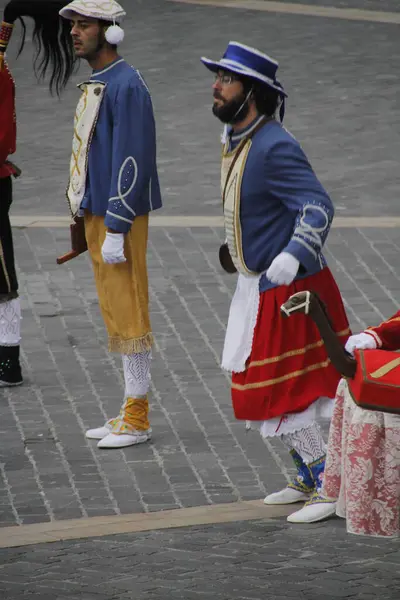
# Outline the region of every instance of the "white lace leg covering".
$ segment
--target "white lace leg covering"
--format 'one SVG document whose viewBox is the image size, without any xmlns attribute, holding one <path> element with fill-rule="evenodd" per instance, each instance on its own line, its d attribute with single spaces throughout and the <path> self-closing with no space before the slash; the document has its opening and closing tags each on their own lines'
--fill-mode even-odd
<svg viewBox="0 0 400 600">
<path fill-rule="evenodd" d="M 282 435 L 281 438 L 284 444 L 290 449 L 295 449 L 306 464 L 308 464 L 318 459 L 326 454 L 326 446 L 319 426 L 316 422 L 307 427 L 294 432 Z"/>
<path fill-rule="evenodd" d="M 123 366 L 125 382 L 125 397 L 136 397 L 145 396 L 148 392 L 150 384 L 150 374 L 151 352 L 147 350 L 147 352 L 123 355 Z"/>
<path fill-rule="evenodd" d="M 20 298 L 16 298 L 6 302 L 0 303 L 0 346 L 18 346 L 21 340 L 20 333 L 21 310 L 20 305 Z"/>
</svg>

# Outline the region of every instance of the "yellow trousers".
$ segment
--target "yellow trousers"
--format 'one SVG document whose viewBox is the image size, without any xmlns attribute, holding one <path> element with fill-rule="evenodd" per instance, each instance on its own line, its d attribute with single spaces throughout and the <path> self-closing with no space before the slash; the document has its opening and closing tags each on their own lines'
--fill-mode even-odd
<svg viewBox="0 0 400 600">
<path fill-rule="evenodd" d="M 98 216 L 85 212 L 84 220 L 85 226 L 85 232 L 89 253 L 92 261 L 101 312 L 107 329 L 109 340 L 108 348 L 110 352 L 118 352 L 122 354 L 129 354 L 138 353 L 150 350 L 153 342 L 149 314 L 148 278 L 146 258 L 148 234 L 148 215 L 136 217 L 129 232 L 125 236 L 124 253 L 127 260 L 123 263 L 111 264 L 104 263 L 101 254 L 101 249 L 105 239 L 106 229 L 104 222 L 104 217 Z"/>
</svg>

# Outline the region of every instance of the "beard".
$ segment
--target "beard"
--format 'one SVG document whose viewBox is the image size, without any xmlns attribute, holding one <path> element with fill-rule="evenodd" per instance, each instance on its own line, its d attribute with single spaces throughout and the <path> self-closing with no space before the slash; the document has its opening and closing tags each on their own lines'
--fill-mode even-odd
<svg viewBox="0 0 400 600">
<path fill-rule="evenodd" d="M 243 92 L 241 95 L 219 106 L 215 104 L 213 105 L 212 110 L 213 114 L 223 123 L 228 124 L 234 124 L 240 122 L 246 118 L 249 112 L 249 105 L 247 100 L 246 102 L 246 96 Z M 218 95 L 213 97 L 215 97 L 223 101 L 222 97 Z"/>
</svg>

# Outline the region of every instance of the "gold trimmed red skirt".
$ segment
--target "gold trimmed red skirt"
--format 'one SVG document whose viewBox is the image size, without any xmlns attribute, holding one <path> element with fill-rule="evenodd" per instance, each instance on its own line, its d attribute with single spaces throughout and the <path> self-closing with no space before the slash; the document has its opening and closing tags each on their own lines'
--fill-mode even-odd
<svg viewBox="0 0 400 600">
<path fill-rule="evenodd" d="M 246 370 L 240 373 L 232 373 L 232 399 L 235 418 L 245 420 L 266 420 L 292 413 L 302 412 L 320 397 L 334 398 L 341 375 L 335 370 L 330 361 L 318 330 L 311 318 L 303 314 L 293 314 L 289 319 L 281 316 L 280 307 L 292 295 L 298 292 L 308 290 L 316 292 L 325 304 L 334 329 L 344 345 L 351 333 L 339 290 L 329 268 L 325 267 L 321 272 L 294 282 L 288 286 L 280 286 L 261 293 L 257 320 L 255 328 L 251 353 L 246 364 Z"/>
</svg>

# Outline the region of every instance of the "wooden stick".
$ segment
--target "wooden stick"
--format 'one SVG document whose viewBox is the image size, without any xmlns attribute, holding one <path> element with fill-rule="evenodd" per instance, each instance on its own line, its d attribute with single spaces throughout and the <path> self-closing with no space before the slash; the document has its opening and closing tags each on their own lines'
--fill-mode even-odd
<svg viewBox="0 0 400 600">
<path fill-rule="evenodd" d="M 58 265 L 64 264 L 66 262 L 80 255 L 82 253 L 75 250 L 71 250 L 71 251 L 57 258 L 56 261 Z"/>
</svg>

